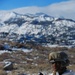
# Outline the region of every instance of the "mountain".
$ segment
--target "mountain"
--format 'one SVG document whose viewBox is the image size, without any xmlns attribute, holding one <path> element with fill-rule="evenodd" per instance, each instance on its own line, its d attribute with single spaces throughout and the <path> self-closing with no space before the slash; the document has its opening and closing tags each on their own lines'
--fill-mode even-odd
<svg viewBox="0 0 75 75">
<path fill-rule="evenodd" d="M 0 39 L 2 40 L 6 39 L 7 40 L 14 41 L 23 42 L 21 43 L 28 42 L 33 42 L 43 44 L 43 43 L 45 44 L 49 43 L 50 44 L 67 45 L 74 45 L 75 43 L 75 21 L 71 19 L 59 18 L 55 18 L 44 13 L 28 14 L 30 13 L 24 14 L 23 14 L 15 12 L 9 11 L 11 12 L 1 12 L 0 10 Z"/>
</svg>

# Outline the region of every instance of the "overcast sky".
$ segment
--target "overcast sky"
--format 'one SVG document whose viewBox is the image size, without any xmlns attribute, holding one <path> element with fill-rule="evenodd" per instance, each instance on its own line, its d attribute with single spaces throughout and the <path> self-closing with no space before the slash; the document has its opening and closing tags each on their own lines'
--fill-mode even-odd
<svg viewBox="0 0 75 75">
<path fill-rule="evenodd" d="M 24 10 L 23 9 L 22 10 L 25 13 L 33 13 L 33 14 L 37 12 L 42 12 L 47 14 L 51 16 L 58 17 L 62 17 L 71 19 L 75 20 L 75 0 L 0 0 L 0 10 L 13 10 L 13 9 L 24 8 Z M 19 12 L 21 11 L 21 10 L 19 11 L 17 10 L 15 10 Z"/>
</svg>

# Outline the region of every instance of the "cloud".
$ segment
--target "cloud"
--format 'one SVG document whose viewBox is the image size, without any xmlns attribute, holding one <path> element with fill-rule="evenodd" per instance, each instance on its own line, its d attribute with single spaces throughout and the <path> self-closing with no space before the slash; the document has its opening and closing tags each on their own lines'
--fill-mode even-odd
<svg viewBox="0 0 75 75">
<path fill-rule="evenodd" d="M 28 13 L 34 14 L 41 11 L 40 8 L 40 7 L 33 6 L 31 7 L 24 7 L 12 10 L 10 11 L 15 11 L 19 13 L 25 14 Z"/>
<path fill-rule="evenodd" d="M 38 7 L 34 6 L 30 7 L 26 7 L 17 9 L 15 11 L 23 13 L 29 13 L 34 14 L 38 12 L 42 12 L 47 14 L 51 16 L 57 17 L 61 17 L 62 15 L 62 17 L 71 19 L 75 20 L 75 0 L 69 0 L 67 1 L 62 2 L 58 3 L 55 3 L 45 7 Z M 14 11 L 14 10 L 13 9 L 13 11 Z"/>
<path fill-rule="evenodd" d="M 62 16 L 66 18 L 70 18 L 75 20 L 75 9 L 74 11 L 75 7 L 75 1 L 73 0 L 69 0 L 69 1 L 58 3 L 50 5 L 46 7 L 45 8 L 43 11 L 50 15 L 57 17 L 58 17 Z"/>
</svg>

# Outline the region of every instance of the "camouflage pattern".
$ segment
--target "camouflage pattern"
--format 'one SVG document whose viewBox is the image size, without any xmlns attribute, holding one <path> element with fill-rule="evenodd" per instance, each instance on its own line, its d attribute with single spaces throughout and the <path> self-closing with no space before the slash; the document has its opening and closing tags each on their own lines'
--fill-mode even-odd
<svg viewBox="0 0 75 75">
<path fill-rule="evenodd" d="M 52 62 L 60 61 L 64 63 L 61 63 L 66 66 L 70 65 L 69 64 L 69 62 L 68 55 L 64 52 L 53 52 L 49 54 L 49 61 Z"/>
<path fill-rule="evenodd" d="M 61 75 L 75 75 L 75 71 L 74 73 L 72 70 L 68 70 Z M 53 73 L 49 73 L 48 75 L 53 75 Z M 59 75 L 58 71 L 56 74 L 57 75 Z"/>
</svg>

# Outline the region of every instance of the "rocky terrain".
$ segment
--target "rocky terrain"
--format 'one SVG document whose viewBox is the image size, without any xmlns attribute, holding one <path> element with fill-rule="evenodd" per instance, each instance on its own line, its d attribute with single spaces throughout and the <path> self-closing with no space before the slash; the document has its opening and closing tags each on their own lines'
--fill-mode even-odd
<svg viewBox="0 0 75 75">
<path fill-rule="evenodd" d="M 71 61 L 69 66 L 67 67 L 70 69 L 74 70 L 75 72 L 75 60 L 74 62 L 75 58 L 75 48 L 60 47 L 53 47 L 55 48 L 46 47 L 39 45 L 28 43 L 29 44 L 19 44 L 19 47 L 25 46 L 29 51 L 32 47 L 32 51 L 28 52 L 23 51 L 22 49 L 20 50 L 13 50 L 11 51 L 7 50 L 7 52 L 1 53 L 0 56 L 0 75 L 21 75 L 25 74 L 29 75 L 27 74 L 34 75 L 32 74 L 37 75 L 38 75 L 39 72 L 41 72 L 45 74 L 49 74 L 47 73 L 51 72 L 52 68 L 51 70 L 51 65 L 48 60 L 48 56 L 50 52 L 55 51 L 62 51 L 66 52 L 69 56 L 70 61 Z M 13 62 L 13 69 L 9 70 L 4 70 L 3 68 L 3 64 L 7 61 Z M 0 51 L 2 51 L 1 49 Z"/>
</svg>

